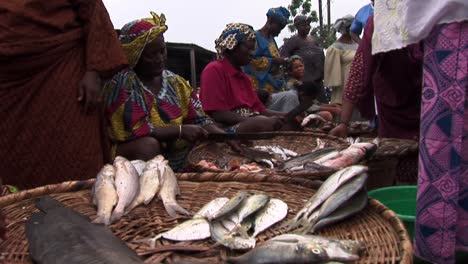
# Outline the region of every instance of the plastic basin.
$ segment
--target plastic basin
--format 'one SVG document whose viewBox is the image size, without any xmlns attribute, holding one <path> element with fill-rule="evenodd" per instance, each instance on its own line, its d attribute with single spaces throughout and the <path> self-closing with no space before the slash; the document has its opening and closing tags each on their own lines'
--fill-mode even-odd
<svg viewBox="0 0 468 264">
<path fill-rule="evenodd" d="M 368 196 L 379 201 L 397 214 L 404 224 L 412 241 L 413 241 L 415 222 L 416 206 L 417 186 L 391 186 L 377 189 L 368 192 Z"/>
</svg>

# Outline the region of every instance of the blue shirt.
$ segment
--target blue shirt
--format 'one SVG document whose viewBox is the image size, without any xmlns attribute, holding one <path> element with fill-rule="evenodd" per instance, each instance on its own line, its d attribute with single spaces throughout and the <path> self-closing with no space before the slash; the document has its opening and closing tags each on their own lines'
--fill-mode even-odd
<svg viewBox="0 0 468 264">
<path fill-rule="evenodd" d="M 355 16 L 355 18 L 350 28 L 350 30 L 358 35 L 360 35 L 362 31 L 365 27 L 368 19 L 374 12 L 374 8 L 371 3 L 367 5 L 366 5 L 361 8 L 360 9 Z"/>
</svg>

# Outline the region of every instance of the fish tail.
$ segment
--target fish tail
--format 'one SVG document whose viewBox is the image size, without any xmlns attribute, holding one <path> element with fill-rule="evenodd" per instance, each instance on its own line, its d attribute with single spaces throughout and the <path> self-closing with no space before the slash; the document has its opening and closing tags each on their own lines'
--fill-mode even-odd
<svg viewBox="0 0 468 264">
<path fill-rule="evenodd" d="M 170 216 L 175 218 L 177 216 L 177 212 L 186 215 L 193 215 L 177 203 L 175 202 L 173 203 L 164 203 L 164 206 L 166 211 Z"/>
<path fill-rule="evenodd" d="M 115 222 L 119 221 L 124 214 L 124 211 L 122 210 L 115 209 L 112 214 L 110 220 L 111 223 L 115 223 Z"/>
<path fill-rule="evenodd" d="M 237 233 L 240 234 L 243 238 L 247 238 L 246 239 L 250 237 L 247 232 L 245 228 L 238 224 L 230 233 L 231 234 Z"/>
<path fill-rule="evenodd" d="M 99 224 L 105 224 L 103 225 L 108 226 L 110 223 L 110 217 L 105 215 L 98 215 L 92 222 L 92 223 Z"/>
</svg>

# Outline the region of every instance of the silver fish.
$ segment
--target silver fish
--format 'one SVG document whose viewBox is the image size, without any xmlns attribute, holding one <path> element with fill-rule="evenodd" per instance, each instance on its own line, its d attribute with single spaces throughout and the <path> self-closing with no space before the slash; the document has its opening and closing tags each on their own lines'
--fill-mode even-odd
<svg viewBox="0 0 468 264">
<path fill-rule="evenodd" d="M 256 242 L 255 238 L 249 237 L 245 238 L 245 237 L 236 236 L 236 234 L 226 229 L 220 221 L 211 222 L 211 233 L 212 239 L 218 243 L 231 249 L 242 250 L 250 249 L 255 247 Z"/>
<path fill-rule="evenodd" d="M 285 218 L 288 212 L 288 205 L 284 202 L 278 199 L 270 199 L 269 201 L 259 212 L 255 214 L 254 229 L 252 236 L 255 237 L 262 232 L 271 226 Z"/>
<path fill-rule="evenodd" d="M 118 198 L 114 180 L 115 174 L 115 170 L 113 166 L 107 163 L 101 170 L 98 174 L 96 181 L 93 187 L 93 202 L 97 207 L 97 218 L 92 221 L 94 223 L 101 223 L 106 225 L 110 225 L 110 219 L 113 207 L 117 204 Z"/>
<path fill-rule="evenodd" d="M 340 187 L 321 205 L 320 209 L 316 211 L 317 215 L 310 216 L 308 219 L 309 225 L 305 229 L 310 230 L 317 221 L 329 215 L 333 212 L 344 203 L 349 200 L 352 196 L 361 190 L 366 182 L 368 175 L 364 173 L 351 179 Z"/>
<path fill-rule="evenodd" d="M 317 121 L 313 124 L 319 125 L 322 121 L 323 123 L 327 122 L 324 118 L 316 114 L 310 114 L 304 118 L 301 123 L 301 126 L 304 127 L 306 126 L 313 121 Z"/>
<path fill-rule="evenodd" d="M 236 225 L 240 225 L 243 220 L 263 207 L 267 204 L 270 198 L 266 195 L 262 194 L 256 194 L 250 196 L 244 200 L 239 208 L 235 214 L 235 219 L 234 221 Z"/>
<path fill-rule="evenodd" d="M 287 170 L 292 168 L 303 167 L 305 163 L 310 162 L 323 156 L 332 153 L 339 153 L 338 149 L 337 149 L 333 147 L 328 147 L 330 148 L 321 148 L 313 151 L 309 153 L 294 157 L 284 162 L 279 165 L 279 170 Z"/>
<path fill-rule="evenodd" d="M 210 221 L 212 221 L 222 217 L 236 209 L 244 200 L 249 194 L 249 193 L 245 191 L 241 191 L 235 196 L 230 199 L 221 209 L 211 216 L 206 217 Z"/>
<path fill-rule="evenodd" d="M 344 240 L 321 237 L 321 236 L 306 235 L 288 234 L 284 234 L 272 238 L 268 241 L 274 241 L 288 243 L 315 243 L 321 246 L 325 251 L 327 255 L 331 261 L 354 261 L 359 259 L 359 253 L 364 250 L 364 246 L 361 242 L 352 240 Z"/>
<path fill-rule="evenodd" d="M 313 162 L 317 163 L 317 164 L 333 168 L 340 169 L 352 165 L 359 163 L 363 158 L 367 157 L 375 152 L 377 148 L 377 144 L 366 142 L 362 143 L 356 143 L 352 145 L 346 149 L 341 151 L 338 156 L 333 158 L 327 159 L 320 159 Z"/>
<path fill-rule="evenodd" d="M 221 197 L 213 200 L 208 203 L 199 210 L 193 217 L 194 218 L 200 218 L 198 217 L 210 219 L 208 218 L 210 218 L 220 210 L 229 200 L 230 199 L 225 197 Z"/>
<path fill-rule="evenodd" d="M 138 175 L 141 175 L 144 170 L 146 166 L 146 162 L 142 160 L 133 160 L 131 161 L 130 161 L 137 171 Z"/>
<path fill-rule="evenodd" d="M 264 264 L 280 263 L 284 264 L 309 263 L 322 263 L 329 260 L 329 258 L 323 247 L 316 243 L 311 242 L 305 243 L 291 243 L 270 240 L 241 256 L 227 259 L 227 262 L 237 264 L 237 263 Z"/>
<path fill-rule="evenodd" d="M 173 171 L 168 164 L 164 168 L 164 172 L 162 175 L 162 179 L 163 183 L 160 191 L 158 195 L 163 202 L 166 212 L 172 217 L 177 217 L 177 212 L 183 214 L 188 215 L 192 214 L 179 205 L 176 200 L 176 196 L 180 194 L 180 190 L 177 181 L 177 179 Z"/>
<path fill-rule="evenodd" d="M 144 203 L 145 205 L 149 204 L 154 197 L 158 192 L 161 185 L 161 178 L 159 166 L 165 166 L 159 159 L 153 159 L 146 162 L 146 166 L 140 176 L 139 179 L 140 190 L 138 194 L 134 199 L 131 204 L 127 207 L 126 212 L 127 213 L 129 212 L 139 205 Z"/>
<path fill-rule="evenodd" d="M 225 229 L 230 232 L 234 234 L 238 234 L 244 238 L 248 238 L 250 237 L 248 233 L 249 230 L 253 227 L 253 223 L 254 221 L 253 217 L 249 217 L 245 219 L 244 220 L 241 225 L 236 224 L 236 221 L 238 218 L 236 214 L 232 214 L 227 217 L 219 220 Z"/>
<path fill-rule="evenodd" d="M 306 225 L 308 216 L 336 191 L 339 187 L 355 176 L 365 173 L 368 169 L 367 167 L 359 165 L 355 165 L 341 170 L 335 173 L 328 178 L 311 198 L 292 220 L 287 230 L 291 230 L 302 224 Z"/>
<path fill-rule="evenodd" d="M 325 227 L 340 221 L 357 213 L 364 209 L 367 204 L 368 200 L 367 192 L 364 190 L 362 190 L 358 193 L 334 212 L 328 216 L 317 221 L 317 222 L 310 231 L 312 233 L 316 232 Z"/>
<path fill-rule="evenodd" d="M 169 240 L 178 241 L 186 241 L 201 240 L 207 238 L 211 236 L 210 225 L 206 219 L 202 218 L 195 218 L 186 221 L 165 232 L 159 234 L 152 238 L 148 240 L 150 246 L 153 248 L 155 247 L 155 242 L 162 237 Z"/>
<path fill-rule="evenodd" d="M 114 167 L 116 171 L 115 178 L 116 189 L 118 196 L 118 202 L 111 216 L 111 222 L 113 223 L 119 220 L 123 215 L 126 208 L 133 200 L 139 191 L 139 177 L 137 172 L 133 165 L 125 158 L 120 156 L 117 156 L 114 161 Z"/>
</svg>

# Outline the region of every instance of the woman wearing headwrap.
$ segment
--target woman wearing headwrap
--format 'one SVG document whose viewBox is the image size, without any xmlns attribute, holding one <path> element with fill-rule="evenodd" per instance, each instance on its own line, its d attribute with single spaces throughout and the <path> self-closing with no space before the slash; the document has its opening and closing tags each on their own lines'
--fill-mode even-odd
<svg viewBox="0 0 468 264">
<path fill-rule="evenodd" d="M 99 170 L 108 159 L 107 141 L 102 130 L 103 124 L 98 106 L 101 89 L 101 78 L 108 78 L 126 65 L 126 60 L 105 7 L 101 0 L 80 1 L 76 0 L 24 0 L 22 1 L 0 1 L 0 147 L 0 174 L 5 184 L 10 184 L 22 189 L 73 180 L 83 180 L 95 177 Z"/>
<path fill-rule="evenodd" d="M 202 103 L 204 111 L 210 115 L 215 121 L 220 123 L 227 127 L 230 132 L 267 131 L 271 131 L 283 127 L 282 113 L 277 112 L 266 109 L 258 97 L 252 86 L 252 83 L 248 75 L 242 71 L 241 67 L 250 63 L 252 53 L 255 49 L 256 35 L 251 26 L 239 23 L 231 23 L 224 29 L 219 38 L 215 41 L 216 47 L 220 60 L 209 63 L 202 73 L 201 78 L 200 99 Z"/>
<path fill-rule="evenodd" d="M 267 13 L 267 22 L 261 29 L 255 32 L 257 44 L 254 54 L 254 57 L 250 64 L 244 67 L 244 71 L 251 76 L 254 88 L 257 89 L 265 89 L 271 93 L 282 91 L 284 88 L 285 82 L 280 72 L 280 66 L 286 64 L 287 60 L 280 57 L 277 45 L 275 39 L 289 22 L 290 13 L 286 8 L 282 7 L 270 8 Z"/>
<path fill-rule="evenodd" d="M 189 148 L 188 142 L 192 143 L 199 139 L 204 137 L 210 132 L 224 133 L 224 131 L 217 127 L 204 113 L 194 91 L 185 79 L 165 69 L 166 47 L 163 34 L 167 30 L 165 15 L 159 16 L 152 12 L 153 17 L 134 21 L 127 24 L 121 29 L 120 39 L 129 63 L 129 68 L 118 73 L 109 81 L 105 85 L 106 112 L 109 123 L 109 133 L 113 143 L 113 154 L 123 156 L 129 159 L 149 160 L 156 155 L 162 153 L 168 158 L 171 166 L 176 171 L 182 169 L 185 164 L 185 158 Z"/>
<path fill-rule="evenodd" d="M 355 17 L 349 15 L 337 20 L 333 26 L 336 32 L 341 34 L 340 38 L 332 45 L 327 50 L 325 61 L 324 74 L 324 85 L 332 89 L 331 103 L 342 104 L 343 87 L 347 81 L 348 75 L 358 44 L 352 38 L 350 34 L 350 27 Z"/>
</svg>

